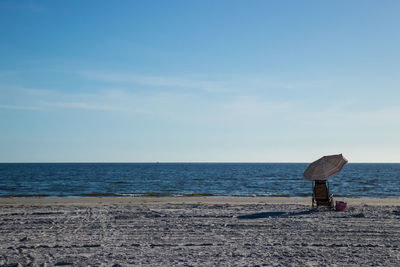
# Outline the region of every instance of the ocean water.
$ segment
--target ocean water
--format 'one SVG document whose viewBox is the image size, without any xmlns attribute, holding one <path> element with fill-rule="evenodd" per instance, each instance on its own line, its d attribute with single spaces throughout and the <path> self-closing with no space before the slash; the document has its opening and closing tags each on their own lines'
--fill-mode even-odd
<svg viewBox="0 0 400 267">
<path fill-rule="evenodd" d="M 54 197 L 65 196 L 71 197 L 97 195 L 157 196 L 174 195 L 194 195 L 198 194 L 222 196 L 290 196 L 294 197 L 311 196 L 312 192 L 312 183 L 304 179 L 302 174 L 309 164 L 301 163 L 9 163 L 1 163 L 0 168 L 0 197 L 41 195 Z M 400 197 L 400 164 L 366 164 L 348 163 L 341 172 L 329 179 L 330 190 L 335 196 L 354 197 L 372 197 L 377 198 Z"/>
</svg>

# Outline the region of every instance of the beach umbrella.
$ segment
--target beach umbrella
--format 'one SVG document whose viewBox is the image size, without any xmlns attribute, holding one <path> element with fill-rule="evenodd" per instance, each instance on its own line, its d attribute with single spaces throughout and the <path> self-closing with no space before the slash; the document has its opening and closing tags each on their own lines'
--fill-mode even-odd
<svg viewBox="0 0 400 267">
<path fill-rule="evenodd" d="M 346 158 L 341 154 L 333 155 L 325 156 L 311 163 L 307 168 L 303 174 L 304 178 L 311 181 L 320 180 L 327 180 L 331 176 L 341 171 L 344 165 L 348 162 Z"/>
</svg>

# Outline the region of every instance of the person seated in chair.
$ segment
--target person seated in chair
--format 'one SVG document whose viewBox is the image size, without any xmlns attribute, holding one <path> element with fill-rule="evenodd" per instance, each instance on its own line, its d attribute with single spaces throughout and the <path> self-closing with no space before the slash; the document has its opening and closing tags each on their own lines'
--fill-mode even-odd
<svg viewBox="0 0 400 267">
<path fill-rule="evenodd" d="M 329 187 L 326 180 L 315 180 L 313 186 L 313 195 L 312 206 L 328 206 L 333 207 L 333 195 L 329 193 Z"/>
</svg>

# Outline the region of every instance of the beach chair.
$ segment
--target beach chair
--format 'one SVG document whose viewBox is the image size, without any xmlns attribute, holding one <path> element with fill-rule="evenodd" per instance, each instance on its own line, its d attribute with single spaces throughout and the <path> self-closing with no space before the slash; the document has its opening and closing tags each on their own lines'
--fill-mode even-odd
<svg viewBox="0 0 400 267">
<path fill-rule="evenodd" d="M 327 181 L 323 180 L 315 180 L 313 183 L 313 190 L 312 207 L 325 206 L 332 207 L 333 209 L 333 194 L 329 194 L 329 185 Z"/>
</svg>

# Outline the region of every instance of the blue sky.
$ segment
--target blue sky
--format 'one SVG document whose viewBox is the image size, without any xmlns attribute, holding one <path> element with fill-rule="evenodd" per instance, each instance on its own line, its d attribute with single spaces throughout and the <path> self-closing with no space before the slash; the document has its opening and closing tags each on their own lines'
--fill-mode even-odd
<svg viewBox="0 0 400 267">
<path fill-rule="evenodd" d="M 400 162 L 400 32 L 400 1 L 195 1 L 14 1 L 2 0 L 0 4 L 0 162 L 240 162 L 308 162 L 328 154 L 342 153 L 352 162 Z"/>
</svg>

